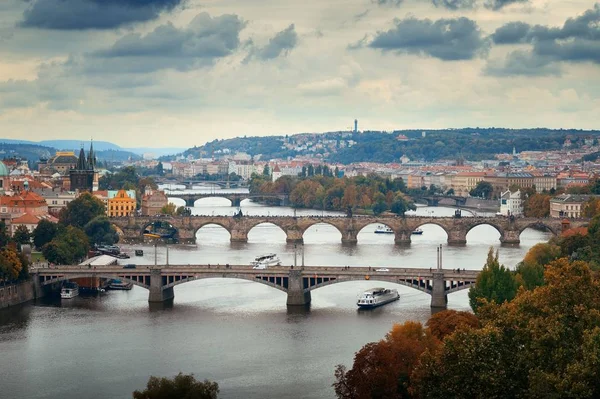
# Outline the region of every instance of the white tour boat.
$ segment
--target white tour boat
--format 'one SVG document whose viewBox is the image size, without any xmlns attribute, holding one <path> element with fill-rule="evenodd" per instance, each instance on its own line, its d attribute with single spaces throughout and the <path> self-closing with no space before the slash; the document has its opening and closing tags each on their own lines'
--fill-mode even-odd
<svg viewBox="0 0 600 399">
<path fill-rule="evenodd" d="M 391 228 L 387 226 L 380 225 L 376 227 L 375 234 L 394 234 L 394 232 Z"/>
<path fill-rule="evenodd" d="M 423 230 L 419 228 L 417 228 L 411 232 L 413 233 L 411 234 L 416 235 L 421 235 L 423 234 Z"/>
<path fill-rule="evenodd" d="M 270 253 L 272 254 L 268 254 L 257 256 L 253 262 L 250 262 L 254 269 L 265 269 L 270 266 L 281 266 L 281 261 L 276 254 Z"/>
<path fill-rule="evenodd" d="M 363 292 L 360 296 L 357 301 L 357 305 L 361 308 L 372 308 L 387 304 L 394 301 L 399 300 L 400 297 L 398 292 L 396 289 L 375 288 Z"/>
<path fill-rule="evenodd" d="M 73 298 L 79 295 L 79 291 L 78 286 L 76 283 L 67 283 L 61 290 L 61 299 L 68 299 Z"/>
</svg>

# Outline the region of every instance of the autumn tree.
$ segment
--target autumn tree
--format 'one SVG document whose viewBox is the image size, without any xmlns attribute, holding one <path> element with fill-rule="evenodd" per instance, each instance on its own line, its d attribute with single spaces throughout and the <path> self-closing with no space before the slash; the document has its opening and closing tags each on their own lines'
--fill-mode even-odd
<svg viewBox="0 0 600 399">
<path fill-rule="evenodd" d="M 160 212 L 161 214 L 170 215 L 174 215 L 176 211 L 176 205 L 170 202 L 169 202 L 161 208 Z"/>
<path fill-rule="evenodd" d="M 0 251 L 0 278 L 8 280 L 16 280 L 19 276 L 23 265 L 17 251 L 10 247 L 6 247 Z"/>
<path fill-rule="evenodd" d="M 443 340 L 446 336 L 450 335 L 459 329 L 470 328 L 479 328 L 479 320 L 474 314 L 470 312 L 451 310 L 445 310 L 434 314 L 433 314 L 426 324 L 430 333 L 439 340 Z"/>
<path fill-rule="evenodd" d="M 412 376 L 412 392 L 422 399 L 455 397 L 524 398 L 589 398 L 600 397 L 600 381 L 598 374 L 600 363 L 600 284 L 586 263 L 562 258 L 552 262 L 547 266 L 544 277 L 546 284 L 531 291 L 521 290 L 514 300 L 502 304 L 490 303 L 482 307 L 478 313 L 482 327 L 478 329 L 463 329 L 447 337 L 439 349 L 423 355 Z"/>
<path fill-rule="evenodd" d="M 523 203 L 523 212 L 526 217 L 531 217 L 542 218 L 550 216 L 550 202 L 551 196 L 547 194 L 536 193 L 528 197 Z"/>
<path fill-rule="evenodd" d="M 500 265 L 498 259 L 498 252 L 494 253 L 493 247 L 489 248 L 486 263 L 477 278 L 475 286 L 471 287 L 469 291 L 469 303 L 473 310 L 477 313 L 478 309 L 481 305 L 481 300 L 492 301 L 496 303 L 501 303 L 512 300 L 515 296 L 517 291 L 518 285 L 511 271 L 503 265 Z"/>
<path fill-rule="evenodd" d="M 409 398 L 408 390 L 410 385 L 410 376 L 422 353 L 427 350 L 433 350 L 437 344 L 437 340 L 419 323 L 409 321 L 401 325 L 395 325 L 382 341 L 366 344 L 355 356 L 352 369 L 348 370 L 342 365 L 337 366 L 335 372 L 336 381 L 333 385 L 337 397 L 346 399 L 379 398 Z"/>
<path fill-rule="evenodd" d="M 218 383 L 205 380 L 203 382 L 197 381 L 193 374 L 185 375 L 180 373 L 172 379 L 166 378 L 150 377 L 145 389 L 142 392 L 137 390 L 133 392 L 133 399 L 173 399 L 177 398 L 186 399 L 216 399 L 219 392 L 219 388 Z"/>
</svg>

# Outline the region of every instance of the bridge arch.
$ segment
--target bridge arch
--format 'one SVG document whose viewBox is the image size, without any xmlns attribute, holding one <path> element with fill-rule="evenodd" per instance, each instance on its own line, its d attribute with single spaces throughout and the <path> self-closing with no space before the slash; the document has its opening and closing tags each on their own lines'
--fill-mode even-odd
<svg viewBox="0 0 600 399">
<path fill-rule="evenodd" d="M 384 226 L 390 228 L 394 233 L 395 234 L 396 232 L 394 228 L 391 223 L 387 223 L 386 221 L 376 221 L 369 223 L 362 226 L 358 229 L 357 234 L 360 234 L 363 230 L 369 226 L 374 226 L 372 225 L 380 226 Z"/>
<path fill-rule="evenodd" d="M 344 236 L 344 230 L 339 226 L 335 224 L 328 221 L 320 220 L 316 219 L 311 221 L 304 225 L 299 227 L 301 230 L 303 236 L 310 228 L 319 225 L 326 225 L 334 227 L 341 235 L 343 238 Z"/>
<path fill-rule="evenodd" d="M 204 227 L 211 225 L 215 225 L 224 229 L 231 235 L 231 228 L 225 224 L 220 222 L 220 221 L 211 220 L 207 220 L 207 221 L 195 224 L 194 223 L 193 229 L 194 227 L 194 236 L 197 236 L 198 232 Z"/>
<path fill-rule="evenodd" d="M 196 206 L 196 204 L 200 201 L 208 199 L 213 199 L 215 198 L 228 200 L 230 204 L 228 205 L 230 206 L 234 206 L 234 200 L 233 200 L 231 195 L 221 194 L 216 193 L 214 194 L 206 194 L 198 195 L 197 198 L 195 196 L 191 195 L 189 200 L 186 200 L 186 204 L 187 203 L 191 204 L 187 206 Z"/>
<path fill-rule="evenodd" d="M 182 284 L 200 280 L 211 279 L 215 278 L 216 279 L 239 279 L 259 283 L 276 289 L 287 293 L 287 289 L 282 285 L 281 286 L 271 282 L 260 279 L 247 276 L 239 275 L 235 276 L 231 275 L 221 276 L 191 276 L 187 278 L 176 281 L 167 285 L 163 286 L 163 289 L 167 289 Z"/>
<path fill-rule="evenodd" d="M 430 219 L 422 222 L 415 225 L 414 228 L 415 229 L 419 228 L 426 225 L 434 225 L 439 227 L 445 232 L 448 237 L 450 237 L 450 232 L 447 227 L 447 226 L 433 218 Z"/>
<path fill-rule="evenodd" d="M 274 226 L 278 229 L 277 233 L 282 233 L 282 240 L 285 242 L 287 234 L 286 230 L 285 230 L 284 226 L 283 226 L 275 220 L 266 220 L 264 221 L 258 221 L 247 225 L 247 232 L 249 240 L 250 240 L 250 235 L 253 230 L 256 233 L 255 229 L 262 225 L 264 227 L 270 227 Z"/>
<path fill-rule="evenodd" d="M 493 228 L 497 230 L 501 237 L 504 235 L 505 231 L 500 225 L 495 223 L 491 218 L 482 218 L 482 220 L 475 220 L 468 225 L 465 231 L 465 236 L 473 229 L 476 227 L 484 225 L 488 225 L 493 227 Z"/>
<path fill-rule="evenodd" d="M 415 280 L 417 283 L 412 283 L 408 281 L 400 280 L 396 278 L 392 277 L 387 277 L 382 275 L 378 275 L 374 276 L 370 275 L 368 281 L 364 276 L 359 275 L 346 277 L 342 279 L 329 280 L 305 289 L 303 290 L 306 292 L 312 291 L 329 285 L 340 283 L 355 281 L 383 282 L 396 284 L 406 286 L 426 293 L 431 294 L 431 287 L 427 280 Z M 417 282 L 421 282 L 423 284 L 420 284 Z"/>
<path fill-rule="evenodd" d="M 149 290 L 150 286 L 139 281 L 121 276 L 117 274 L 97 273 L 90 273 L 92 272 L 84 273 L 82 272 L 81 274 L 67 275 L 61 276 L 53 279 L 45 280 L 40 284 L 43 286 L 50 285 L 56 283 L 67 281 L 79 278 L 87 278 L 96 277 L 108 279 L 116 279 L 124 281 L 129 282 L 135 285 L 143 288 Z M 141 278 L 147 277 L 149 280 L 149 276 L 138 276 Z"/>
<path fill-rule="evenodd" d="M 519 237 L 526 229 L 531 228 L 537 229 L 541 228 L 544 228 L 549 231 L 555 236 L 559 236 L 559 232 L 555 231 L 557 230 L 551 226 L 550 225 L 538 220 L 538 221 L 531 222 L 525 225 L 520 227 L 519 232 L 518 231 Z"/>
<path fill-rule="evenodd" d="M 161 238 L 177 238 L 179 233 L 179 229 L 172 223 L 174 221 L 169 218 L 156 218 L 149 221 L 142 225 L 140 233 L 141 237 L 145 234 L 150 233 L 161 235 Z"/>
</svg>

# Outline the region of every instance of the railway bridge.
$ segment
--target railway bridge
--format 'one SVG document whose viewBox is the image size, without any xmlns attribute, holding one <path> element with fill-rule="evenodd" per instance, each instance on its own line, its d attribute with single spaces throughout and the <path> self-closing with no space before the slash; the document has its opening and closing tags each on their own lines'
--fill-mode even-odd
<svg viewBox="0 0 600 399">
<path fill-rule="evenodd" d="M 479 271 L 470 271 L 450 270 L 438 268 L 428 269 L 401 268 L 375 269 L 368 267 L 340 267 L 320 266 L 290 267 L 279 266 L 257 271 L 248 265 L 176 265 L 138 266 L 134 269 L 124 269 L 120 266 L 106 266 L 93 268 L 79 266 L 58 266 L 54 268 L 34 269 L 33 274 L 36 292 L 40 297 L 47 287 L 55 286 L 66 280 L 87 277 L 112 278 L 130 282 L 149 291 L 148 302 L 164 302 L 174 299 L 174 286 L 197 280 L 211 278 L 226 278 L 243 279 L 263 284 L 287 293 L 287 306 L 305 306 L 311 303 L 311 291 L 328 285 L 352 281 L 364 280 L 393 283 L 407 286 L 424 292 L 431 295 L 431 308 L 446 308 L 448 294 L 471 287 L 476 281 Z"/>
<path fill-rule="evenodd" d="M 196 232 L 204 226 L 211 224 L 221 226 L 229 232 L 231 242 L 247 242 L 249 231 L 260 224 L 269 223 L 277 226 L 285 232 L 287 243 L 302 243 L 304 234 L 309 227 L 318 224 L 328 224 L 336 228 L 341 234 L 343 243 L 357 243 L 359 232 L 368 225 L 374 224 L 388 226 L 393 232 L 396 244 L 404 245 L 410 244 L 412 232 L 421 226 L 431 223 L 440 227 L 447 233 L 449 245 L 466 245 L 468 232 L 479 225 L 490 225 L 500 233 L 500 241 L 505 244 L 520 244 L 520 233 L 530 227 L 546 229 L 556 235 L 568 228 L 586 226 L 589 220 L 564 220 L 544 218 L 468 217 L 432 217 L 408 216 L 404 217 L 384 216 L 355 216 L 351 217 L 335 216 L 244 216 L 240 217 L 228 216 L 166 216 L 162 217 L 142 216 L 131 216 L 129 217 L 111 218 L 111 222 L 116 226 L 124 241 L 133 242 L 143 241 L 145 232 L 155 223 L 167 224 L 177 231 L 178 241 L 185 243 L 196 243 Z"/>
</svg>

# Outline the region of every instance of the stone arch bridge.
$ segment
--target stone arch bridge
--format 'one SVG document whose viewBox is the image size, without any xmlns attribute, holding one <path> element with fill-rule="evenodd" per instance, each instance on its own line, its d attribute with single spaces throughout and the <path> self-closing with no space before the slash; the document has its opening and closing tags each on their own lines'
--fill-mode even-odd
<svg viewBox="0 0 600 399">
<path fill-rule="evenodd" d="M 287 195 L 277 195 L 273 194 L 255 195 L 247 193 L 179 193 L 175 191 L 166 195 L 170 198 L 178 198 L 183 199 L 188 207 L 193 207 L 197 200 L 205 198 L 223 198 L 228 199 L 233 207 L 239 207 L 242 201 L 246 199 L 264 200 L 277 201 L 280 206 L 286 206 L 289 199 Z"/>
<path fill-rule="evenodd" d="M 174 299 L 174 286 L 201 279 L 214 278 L 229 278 L 249 280 L 275 288 L 287 294 L 287 306 L 303 306 L 311 303 L 311 291 L 328 285 L 350 281 L 368 280 L 375 282 L 388 282 L 407 286 L 424 292 L 431 295 L 431 308 L 446 308 L 448 294 L 468 288 L 474 284 L 480 271 L 468 271 L 437 269 L 390 268 L 385 271 L 374 270 L 370 267 L 331 267 L 317 266 L 292 268 L 281 266 L 273 267 L 263 270 L 256 270 L 247 265 L 161 265 L 159 266 L 138 266 L 134 269 L 124 269 L 120 266 L 104 266 L 91 269 L 86 266 L 58 266 L 52 269 L 46 268 L 32 270 L 37 298 L 43 295 L 45 290 L 71 279 L 87 277 L 114 278 L 133 283 L 149 291 L 149 302 L 162 302 Z"/>
<path fill-rule="evenodd" d="M 505 244 L 520 244 L 520 233 L 529 228 L 544 228 L 557 235 L 567 228 L 587 225 L 588 220 L 579 220 L 563 221 L 555 219 L 493 217 L 489 218 L 477 217 L 385 217 L 357 216 L 353 217 L 319 216 L 247 216 L 239 217 L 217 216 L 192 216 L 132 217 L 111 218 L 111 222 L 123 233 L 122 238 L 129 242 L 143 241 L 143 234 L 147 227 L 158 221 L 168 223 L 178 231 L 178 239 L 184 243 L 196 243 L 196 231 L 210 223 L 223 227 L 230 233 L 232 242 L 247 242 L 249 230 L 263 223 L 271 223 L 279 227 L 285 232 L 287 243 L 303 243 L 303 233 L 314 224 L 324 223 L 333 226 L 341 233 L 343 243 L 357 243 L 357 235 L 362 229 L 371 224 L 386 225 L 394 232 L 396 244 L 410 244 L 412 231 L 426 224 L 433 224 L 442 228 L 448 235 L 448 245 L 466 245 L 467 232 L 480 225 L 490 225 L 500 233 L 500 241 Z"/>
</svg>

